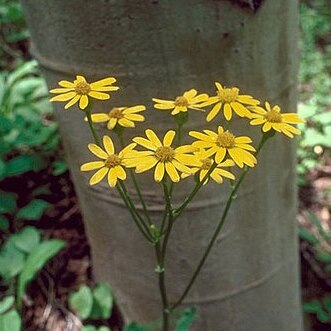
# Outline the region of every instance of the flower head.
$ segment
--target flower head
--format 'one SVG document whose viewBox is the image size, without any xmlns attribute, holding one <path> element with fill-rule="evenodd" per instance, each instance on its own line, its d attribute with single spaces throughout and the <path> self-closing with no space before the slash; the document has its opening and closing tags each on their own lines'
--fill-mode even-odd
<svg viewBox="0 0 331 331">
<path fill-rule="evenodd" d="M 207 156 L 205 150 L 201 149 L 193 154 L 196 158 L 196 161 L 191 169 L 193 174 L 199 173 L 199 180 L 202 181 L 205 177 L 215 161 L 211 158 Z M 235 176 L 230 172 L 223 168 L 235 166 L 233 160 L 228 159 L 218 164 L 217 164 L 216 168 L 210 173 L 210 176 L 216 183 L 221 184 L 223 181 L 223 177 L 225 177 L 234 180 Z M 183 173 L 182 178 L 189 176 L 189 174 Z M 207 178 L 203 184 L 203 185 L 207 184 L 209 178 Z"/>
<path fill-rule="evenodd" d="M 162 143 L 153 130 L 148 129 L 145 131 L 147 139 L 142 137 L 136 137 L 132 140 L 139 145 L 147 149 L 146 151 L 137 151 L 135 150 L 128 153 L 128 158 L 125 163 L 129 167 L 136 167 L 135 171 L 138 173 L 142 173 L 155 167 L 154 176 L 155 181 L 160 182 L 164 178 L 165 172 L 173 182 L 178 182 L 180 178 L 178 171 L 187 173 L 191 173 L 191 169 L 186 164 L 192 164 L 195 158 L 193 154 L 188 154 L 197 149 L 190 145 L 186 145 L 175 148 L 171 147 L 173 141 L 175 136 L 175 131 L 169 130 L 165 135 Z"/>
<path fill-rule="evenodd" d="M 78 75 L 74 81 L 75 82 L 71 82 L 63 80 L 58 83 L 61 87 L 50 90 L 50 93 L 60 94 L 53 97 L 49 101 L 70 101 L 65 105 L 65 109 L 67 109 L 75 104 L 79 101 L 79 108 L 83 110 L 88 106 L 89 101 L 89 97 L 101 100 L 105 100 L 110 98 L 110 95 L 103 92 L 109 92 L 118 90 L 120 88 L 115 86 L 111 86 L 116 80 L 115 78 L 111 77 L 106 78 L 92 83 L 88 83 L 84 77 Z"/>
<path fill-rule="evenodd" d="M 202 110 L 200 107 L 201 102 L 205 101 L 209 98 L 207 94 L 200 94 L 194 89 L 190 89 L 192 90 L 186 91 L 183 95 L 175 97 L 175 100 L 166 100 L 154 98 L 152 100 L 157 103 L 153 106 L 157 109 L 164 110 L 172 110 L 171 115 L 175 115 L 181 112 L 186 112 L 190 109 Z"/>
<path fill-rule="evenodd" d="M 217 133 L 210 130 L 204 130 L 204 133 L 196 131 L 190 131 L 189 134 L 191 136 L 198 139 L 192 145 L 198 148 L 202 148 L 206 149 L 206 154 L 209 158 L 209 156 L 215 155 L 215 162 L 219 164 L 225 159 L 227 155 L 241 168 L 245 165 L 252 167 L 257 163 L 257 161 L 254 155 L 250 153 L 250 151 L 254 152 L 255 148 L 249 144 L 253 141 L 249 137 L 245 136 L 235 137 L 230 131 L 226 131 L 219 125 Z"/>
<path fill-rule="evenodd" d="M 269 103 L 265 101 L 265 109 L 258 106 L 250 108 L 256 113 L 251 114 L 253 119 L 250 122 L 251 125 L 262 125 L 262 131 L 266 132 L 273 129 L 274 130 L 282 133 L 291 138 L 295 135 L 299 135 L 301 134 L 300 130 L 289 124 L 299 124 L 304 122 L 297 114 L 293 113 L 287 113 L 281 114 L 281 108 L 277 105 L 271 107 Z"/>
<path fill-rule="evenodd" d="M 99 169 L 89 180 L 90 185 L 94 185 L 98 183 L 108 174 L 108 182 L 110 187 L 115 187 L 118 179 L 122 180 L 126 180 L 126 173 L 123 167 L 125 164 L 125 155 L 137 145 L 133 143 L 129 145 L 116 155 L 114 148 L 114 144 L 109 136 L 104 136 L 103 141 L 104 149 L 103 149 L 95 144 L 89 144 L 88 147 L 91 152 L 96 156 L 102 160 L 100 161 L 95 161 L 83 164 L 81 167 L 81 171 L 89 171 Z"/>
<path fill-rule="evenodd" d="M 141 122 L 145 120 L 144 116 L 136 113 L 143 112 L 147 108 L 141 104 L 136 106 L 128 107 L 115 107 L 110 110 L 108 114 L 103 113 L 91 114 L 92 121 L 96 123 L 107 122 L 107 128 L 111 130 L 118 124 L 123 127 L 135 127 L 135 122 Z"/>
<path fill-rule="evenodd" d="M 221 110 L 224 112 L 224 117 L 229 121 L 232 117 L 233 110 L 238 116 L 243 117 L 251 118 L 251 113 L 247 107 L 247 105 L 252 106 L 258 105 L 260 102 L 249 95 L 239 95 L 239 89 L 235 87 L 229 88 L 223 87 L 219 82 L 215 82 L 217 89 L 216 96 L 211 97 L 205 102 L 200 106 L 206 106 L 210 105 L 215 104 L 211 111 L 208 114 L 206 119 L 208 123 L 209 122 L 216 117 Z"/>
</svg>

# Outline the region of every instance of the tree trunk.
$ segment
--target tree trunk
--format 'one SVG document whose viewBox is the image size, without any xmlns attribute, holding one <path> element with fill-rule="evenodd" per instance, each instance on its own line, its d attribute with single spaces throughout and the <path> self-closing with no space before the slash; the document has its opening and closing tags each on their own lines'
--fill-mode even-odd
<svg viewBox="0 0 331 331">
<path fill-rule="evenodd" d="M 106 111 L 113 106 L 144 104 L 148 105 L 147 122 L 128 132 L 139 136 L 149 126 L 163 132 L 173 127 L 173 119 L 165 112 L 153 110 L 151 99 L 155 97 L 170 99 L 193 87 L 202 92 L 214 93 L 214 81 L 219 81 L 228 86 L 239 86 L 243 92 L 280 105 L 284 111 L 295 112 L 296 105 L 297 47 L 297 0 L 266 0 L 256 12 L 236 5 L 234 1 L 199 0 L 181 1 L 176 0 L 150 1 L 134 0 L 126 1 L 104 0 L 23 0 L 25 11 L 33 42 L 32 51 L 42 67 L 50 87 L 54 87 L 60 79 L 73 80 L 76 74 L 84 74 L 90 81 L 112 75 L 117 77 L 121 89 L 109 102 L 95 103 L 95 112 Z M 231 211 L 225 227 L 185 303 L 198 306 L 199 317 L 194 329 L 200 331 L 236 330 L 277 331 L 302 330 L 299 292 L 296 226 L 295 147 L 293 142 L 279 136 L 268 142 L 260 157 L 258 166 L 249 173 Z M 146 322 L 159 317 L 160 302 L 157 287 L 156 263 L 152 247 L 146 243 L 135 227 L 116 191 L 110 190 L 106 183 L 92 187 L 88 185 L 88 174 L 79 172 L 80 164 L 93 160 L 86 146 L 92 140 L 82 111 L 63 111 L 63 104 L 55 104 L 56 112 L 72 175 L 79 198 L 91 246 L 96 279 L 109 280 L 126 320 Z M 227 186 L 208 185 L 200 193 L 178 223 L 170 240 L 166 264 L 166 279 L 170 301 L 175 301 L 183 291 L 211 236 L 228 193 Z M 145 174 L 144 192 L 154 220 L 160 218 L 162 207 L 160 193 L 150 174 Z M 207 127 L 200 114 L 192 111 L 188 129 L 202 129 Z M 178 185 L 176 196 L 180 202 L 188 192 L 190 180 Z M 248 131 L 240 119 L 235 121 L 233 131 L 240 136 Z M 258 136 L 255 128 L 248 128 L 249 134 Z"/>
</svg>

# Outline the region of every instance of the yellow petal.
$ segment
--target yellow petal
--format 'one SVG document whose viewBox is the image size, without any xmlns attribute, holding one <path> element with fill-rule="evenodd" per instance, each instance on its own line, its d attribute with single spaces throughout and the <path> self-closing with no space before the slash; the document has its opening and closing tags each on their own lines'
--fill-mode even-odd
<svg viewBox="0 0 331 331">
<path fill-rule="evenodd" d="M 133 141 L 139 145 L 140 145 L 148 149 L 155 151 L 157 148 L 153 143 L 146 139 L 141 137 L 136 137 L 132 139 Z"/>
<path fill-rule="evenodd" d="M 205 101 L 210 97 L 206 94 L 201 94 L 195 97 L 190 100 L 192 104 L 200 103 L 201 102 Z"/>
<path fill-rule="evenodd" d="M 232 117 L 232 109 L 229 103 L 225 103 L 224 106 L 224 115 L 226 119 L 226 120 L 230 121 Z"/>
<path fill-rule="evenodd" d="M 95 162 L 91 162 L 83 164 L 80 168 L 81 171 L 89 171 L 93 170 L 98 169 L 104 166 L 104 162 L 102 161 L 93 161 Z"/>
<path fill-rule="evenodd" d="M 134 121 L 141 122 L 145 120 L 144 116 L 137 114 L 125 114 L 125 118 L 127 118 L 129 120 Z"/>
<path fill-rule="evenodd" d="M 219 147 L 216 153 L 215 158 L 215 162 L 218 163 L 222 162 L 224 160 L 226 153 L 226 149 L 221 147 Z"/>
<path fill-rule="evenodd" d="M 174 132 L 176 131 L 170 130 L 165 134 L 163 141 L 163 145 L 166 146 L 171 146 L 172 143 L 176 133 Z"/>
<path fill-rule="evenodd" d="M 114 154 L 114 145 L 110 137 L 105 135 L 104 137 L 103 135 L 103 143 L 105 150 L 106 151 L 108 155 L 110 155 Z"/>
<path fill-rule="evenodd" d="M 79 82 L 86 82 L 86 80 L 84 76 L 78 75 L 76 77 L 76 81 Z"/>
<path fill-rule="evenodd" d="M 107 127 L 109 130 L 113 129 L 116 125 L 118 120 L 116 119 L 118 118 L 110 118 L 109 123 L 108 121 Z"/>
<path fill-rule="evenodd" d="M 116 168 L 111 168 L 110 170 L 109 168 L 108 177 L 108 183 L 111 188 L 115 187 L 117 183 L 117 173 L 115 169 Z"/>
<path fill-rule="evenodd" d="M 270 130 L 271 128 L 271 123 L 269 122 L 267 122 L 263 125 L 262 130 L 264 132 L 266 132 Z"/>
<path fill-rule="evenodd" d="M 174 104 L 174 101 L 170 100 L 159 99 L 157 98 L 153 98 L 152 100 L 157 103 L 164 104 Z"/>
<path fill-rule="evenodd" d="M 91 115 L 92 119 L 93 122 L 98 123 L 105 122 L 109 120 L 109 116 L 107 114 L 101 113 L 96 113 L 98 114 L 93 114 Z"/>
<path fill-rule="evenodd" d="M 140 160 L 142 161 L 137 165 L 136 172 L 139 173 L 144 172 L 152 168 L 157 164 L 158 160 L 154 157 L 150 156 L 151 157 L 146 157 Z"/>
<path fill-rule="evenodd" d="M 175 108 L 175 104 L 173 103 L 171 104 L 156 104 L 155 103 L 154 108 L 162 110 L 169 110 Z"/>
<path fill-rule="evenodd" d="M 64 108 L 67 109 L 77 103 L 80 98 L 80 95 L 76 95 L 75 97 L 66 104 Z"/>
<path fill-rule="evenodd" d="M 178 182 L 180 179 L 180 177 L 174 165 L 170 162 L 166 162 L 165 164 L 165 168 L 167 173 L 172 181 L 174 182 Z"/>
<path fill-rule="evenodd" d="M 106 85 L 110 85 L 114 83 L 115 81 L 116 83 L 116 79 L 113 77 L 108 77 L 97 81 L 90 84 L 92 90 L 93 89 L 97 89 L 98 87 L 102 87 Z"/>
<path fill-rule="evenodd" d="M 59 85 L 66 88 L 74 88 L 75 86 L 75 84 L 71 82 L 65 80 L 61 80 L 63 81 L 58 82 L 58 86 Z"/>
<path fill-rule="evenodd" d="M 108 94 L 95 91 L 91 91 L 87 94 L 90 96 L 97 99 L 102 100 L 106 100 L 110 98 L 110 96 Z"/>
<path fill-rule="evenodd" d="M 79 108 L 81 109 L 85 109 L 87 107 L 88 103 L 88 97 L 85 95 L 81 95 L 79 102 Z"/>
<path fill-rule="evenodd" d="M 155 168 L 154 175 L 154 180 L 157 182 L 163 181 L 162 180 L 164 176 L 164 173 L 165 169 L 164 164 L 163 162 L 159 162 L 156 166 Z"/>
<path fill-rule="evenodd" d="M 213 118 L 215 118 L 219 112 L 221 108 L 222 104 L 223 103 L 217 103 L 208 114 L 206 120 L 208 121 L 206 122 L 210 122 Z"/>
<path fill-rule="evenodd" d="M 134 122 L 125 118 L 122 118 L 118 120 L 118 122 L 121 126 L 126 127 L 131 127 L 129 128 L 135 127 L 135 126 Z"/>
<path fill-rule="evenodd" d="M 231 105 L 232 109 L 241 117 L 244 117 L 251 118 L 251 114 L 249 110 L 244 106 L 238 102 L 232 102 Z"/>
<path fill-rule="evenodd" d="M 104 167 L 99 170 L 91 177 L 90 182 L 89 180 L 90 185 L 94 185 L 100 182 L 106 175 L 109 169 L 105 167 Z"/>
<path fill-rule="evenodd" d="M 250 121 L 250 124 L 253 125 L 259 125 L 264 123 L 265 122 L 267 121 L 262 117 L 258 117 L 260 118 L 256 118 Z"/>
<path fill-rule="evenodd" d="M 126 173 L 122 166 L 117 166 L 113 169 L 115 169 L 117 176 L 119 179 L 124 180 L 126 179 Z"/>
<path fill-rule="evenodd" d="M 183 98 L 184 97 L 190 101 L 190 99 L 191 99 L 197 95 L 197 91 L 198 90 L 192 89 L 188 91 L 187 91 L 183 94 Z"/>
<path fill-rule="evenodd" d="M 161 147 L 162 145 L 159 139 L 153 130 L 149 129 L 148 128 L 145 132 L 145 133 L 147 137 L 150 141 L 151 142 L 157 147 Z"/>
<path fill-rule="evenodd" d="M 139 105 L 135 106 L 126 108 L 123 112 L 125 114 L 131 114 L 139 112 L 146 110 L 146 107 L 143 105 Z"/>
<path fill-rule="evenodd" d="M 89 143 L 88 148 L 93 154 L 102 159 L 106 159 L 108 158 L 108 154 L 98 146 L 95 144 L 90 144 Z"/>
<path fill-rule="evenodd" d="M 52 97 L 50 100 L 51 102 L 56 101 L 67 101 L 75 97 L 76 96 L 76 92 L 70 92 L 66 93 Z"/>
<path fill-rule="evenodd" d="M 53 93 L 65 93 L 67 92 L 75 90 L 72 88 L 54 88 L 56 89 L 52 89 L 48 92 Z"/>
<path fill-rule="evenodd" d="M 218 90 L 221 91 L 223 90 L 223 86 L 218 82 L 215 82 L 215 84 Z"/>
</svg>

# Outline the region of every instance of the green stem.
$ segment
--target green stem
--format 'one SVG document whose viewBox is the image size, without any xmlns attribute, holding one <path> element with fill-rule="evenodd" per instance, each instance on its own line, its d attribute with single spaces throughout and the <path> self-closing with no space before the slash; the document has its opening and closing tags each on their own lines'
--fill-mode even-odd
<svg viewBox="0 0 331 331">
<path fill-rule="evenodd" d="M 90 129 L 94 139 L 95 143 L 99 146 L 101 146 L 101 143 L 97 134 L 94 126 L 93 123 L 91 115 L 91 110 L 92 104 L 90 103 L 85 110 L 86 115 Z"/>
<path fill-rule="evenodd" d="M 138 196 L 144 211 L 147 221 L 149 225 L 152 225 L 152 221 L 151 221 L 147 207 L 143 197 L 138 183 L 136 177 L 134 173 L 130 168 L 129 170 L 130 176 L 135 188 L 136 192 Z M 122 148 L 124 148 L 124 144 L 123 137 L 121 132 L 119 132 L 118 134 L 117 132 L 118 138 L 119 140 Z"/>
<path fill-rule="evenodd" d="M 186 198 L 180 207 L 174 210 L 173 214 L 174 216 L 174 220 L 177 219 L 184 210 L 186 207 L 192 200 L 198 192 L 203 185 L 203 184 L 217 166 L 217 164 L 215 161 L 213 164 L 201 181 L 198 182 L 192 191 Z"/>
<path fill-rule="evenodd" d="M 183 293 L 181 297 L 169 308 L 170 312 L 180 305 L 183 301 L 187 295 L 200 272 L 214 244 L 219 234 L 222 229 L 224 224 L 230 208 L 238 190 L 241 184 L 244 179 L 250 168 L 246 166 L 233 188 L 229 196 L 224 210 L 219 222 L 213 235 L 204 254 L 197 267 L 189 283 Z M 258 146 L 256 150 L 256 155 L 258 154 L 262 147 L 269 137 L 268 135 L 263 135 Z"/>
<path fill-rule="evenodd" d="M 120 181 L 119 180 L 117 186 L 118 191 L 122 198 L 130 214 L 136 225 L 145 238 L 150 242 L 152 242 L 149 232 L 146 233 L 143 226 L 141 224 L 138 217 L 139 215 L 136 214 L 134 210 L 131 206 L 130 200 L 125 191 L 124 191 Z"/>
</svg>

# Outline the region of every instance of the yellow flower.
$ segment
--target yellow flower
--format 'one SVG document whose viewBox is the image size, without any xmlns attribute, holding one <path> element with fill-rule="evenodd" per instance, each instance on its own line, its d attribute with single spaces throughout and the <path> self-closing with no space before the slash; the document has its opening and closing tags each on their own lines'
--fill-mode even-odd
<svg viewBox="0 0 331 331">
<path fill-rule="evenodd" d="M 277 105 L 273 106 L 272 109 L 268 102 L 265 102 L 265 109 L 261 107 L 254 107 L 250 108 L 256 113 L 251 114 L 253 119 L 250 122 L 251 125 L 258 125 L 263 124 L 262 129 L 263 132 L 266 132 L 272 129 L 278 132 L 284 133 L 288 137 L 292 138 L 296 135 L 300 135 L 301 131 L 289 124 L 297 124 L 305 122 L 296 114 L 294 113 L 287 113 L 281 114 L 281 108 Z"/>
<path fill-rule="evenodd" d="M 102 160 L 100 161 L 95 161 L 86 163 L 81 166 L 81 171 L 89 171 L 99 169 L 89 180 L 90 185 L 94 185 L 98 183 L 108 174 L 108 182 L 110 187 L 115 187 L 118 179 L 122 180 L 126 180 L 126 173 L 123 167 L 125 164 L 125 158 L 126 154 L 136 146 L 136 144 L 130 144 L 120 152 L 116 155 L 114 148 L 114 144 L 109 136 L 104 136 L 103 141 L 104 149 L 103 149 L 95 144 L 89 144 L 88 147 L 91 152 L 96 156 Z"/>
<path fill-rule="evenodd" d="M 213 159 L 207 156 L 205 150 L 201 149 L 197 152 L 194 152 L 197 162 L 193 165 L 192 170 L 193 175 L 199 171 L 199 180 L 202 181 L 207 174 L 209 170 L 214 163 Z M 217 164 L 216 168 L 211 172 L 210 176 L 216 183 L 221 184 L 223 181 L 223 177 L 225 177 L 233 180 L 236 178 L 232 173 L 222 168 L 234 166 L 236 164 L 232 160 L 228 159 L 218 164 Z M 185 178 L 190 175 L 184 172 L 180 177 Z M 207 184 L 209 178 L 207 178 L 203 184 L 203 185 Z"/>
<path fill-rule="evenodd" d="M 145 120 L 144 116 L 136 113 L 146 110 L 146 106 L 141 105 L 130 107 L 116 107 L 112 108 L 108 114 L 103 113 L 91 114 L 92 121 L 98 123 L 104 122 L 108 122 L 106 127 L 110 130 L 113 129 L 117 123 L 121 126 L 126 127 L 135 127 L 135 121 L 140 122 Z"/>
<path fill-rule="evenodd" d="M 211 111 L 208 114 L 206 119 L 208 123 L 209 122 L 216 117 L 221 110 L 223 110 L 226 120 L 231 120 L 232 116 L 232 111 L 234 111 L 238 116 L 243 117 L 251 118 L 251 113 L 245 105 L 255 106 L 259 104 L 260 102 L 249 95 L 239 95 L 239 89 L 235 87 L 230 88 L 226 88 L 222 86 L 219 82 L 215 82 L 217 89 L 217 95 L 210 98 L 200 106 L 206 106 L 210 105 L 215 104 Z"/>
<path fill-rule="evenodd" d="M 136 137 L 132 140 L 139 145 L 147 149 L 147 151 L 133 151 L 128 153 L 128 158 L 126 161 L 126 167 L 136 167 L 136 173 L 142 173 L 155 167 L 154 176 L 155 181 L 161 182 L 166 172 L 173 182 L 177 182 L 181 179 L 177 171 L 191 173 L 191 169 L 186 165 L 192 163 L 195 158 L 193 154 L 187 154 L 196 150 L 197 149 L 190 145 L 184 145 L 173 149 L 171 146 L 175 136 L 175 131 L 169 130 L 165 135 L 162 143 L 152 129 L 147 129 L 145 132 L 147 139 L 142 137 Z"/>
<path fill-rule="evenodd" d="M 169 110 L 173 109 L 171 113 L 173 116 L 181 112 L 186 112 L 190 109 L 193 109 L 203 111 L 200 107 L 200 103 L 208 99 L 208 94 L 197 94 L 198 92 L 194 89 L 190 89 L 192 90 L 187 91 L 181 96 L 177 96 L 174 101 L 172 100 L 166 100 L 154 98 L 152 100 L 157 103 L 153 106 L 157 109 L 165 110 Z"/>
<path fill-rule="evenodd" d="M 222 162 L 228 154 L 233 161 L 241 168 L 246 164 L 247 166 L 252 167 L 257 163 L 255 156 L 248 151 L 254 152 L 255 148 L 249 144 L 253 141 L 249 137 L 245 136 L 236 137 L 230 132 L 225 130 L 219 125 L 217 133 L 210 130 L 204 130 L 204 133 L 199 132 L 195 131 L 190 131 L 189 135 L 199 140 L 195 142 L 192 145 L 198 148 L 202 148 L 206 149 L 206 153 L 207 157 L 215 155 L 215 160 L 218 164 Z"/>
<path fill-rule="evenodd" d="M 89 96 L 96 99 L 105 100 L 110 98 L 109 94 L 102 92 L 109 92 L 118 90 L 120 88 L 115 86 L 111 86 L 116 80 L 115 78 L 111 77 L 106 78 L 92 83 L 88 83 L 84 77 L 78 75 L 74 81 L 75 82 L 71 82 L 63 80 L 58 83 L 61 87 L 50 90 L 50 93 L 60 94 L 55 96 L 50 99 L 51 102 L 56 101 L 66 101 L 70 100 L 65 106 L 64 108 L 67 109 L 75 104 L 79 101 L 79 108 L 83 110 L 88 106 L 89 100 Z"/>
</svg>

